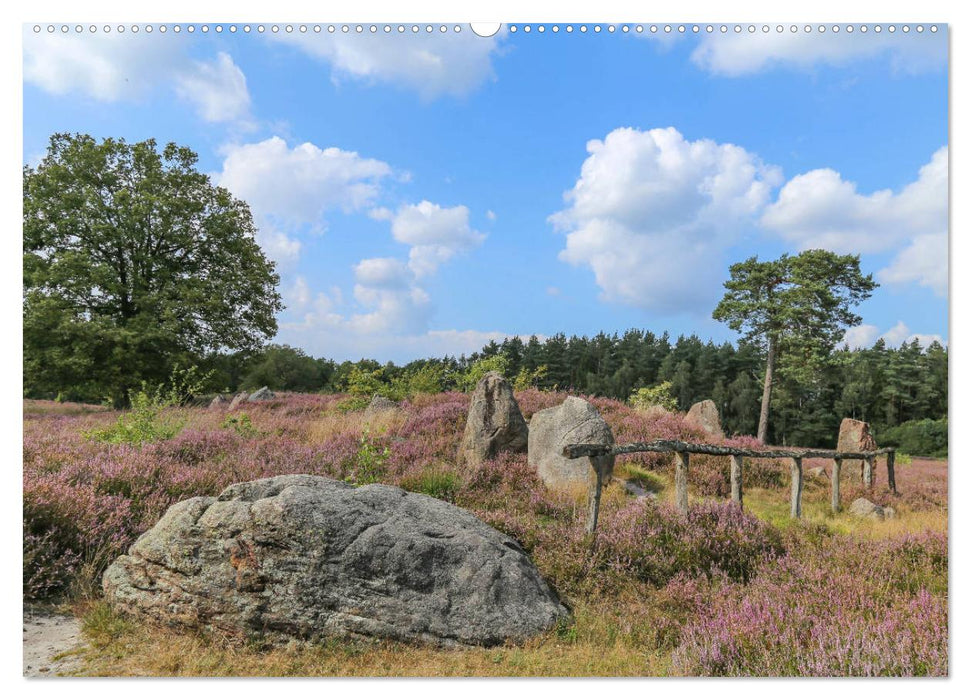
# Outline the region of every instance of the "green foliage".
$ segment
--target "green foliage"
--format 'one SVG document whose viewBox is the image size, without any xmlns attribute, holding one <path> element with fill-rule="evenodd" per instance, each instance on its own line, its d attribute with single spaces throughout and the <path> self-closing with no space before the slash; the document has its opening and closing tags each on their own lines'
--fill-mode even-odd
<svg viewBox="0 0 971 700">
<path fill-rule="evenodd" d="M 467 392 L 473 391 L 480 380 L 489 372 L 494 371 L 506 375 L 509 368 L 509 361 L 503 354 L 498 354 L 482 358 L 470 365 L 464 374 L 458 379 L 457 384 L 460 391 Z"/>
<path fill-rule="evenodd" d="M 359 446 L 354 458 L 354 473 L 348 480 L 358 486 L 379 482 L 385 475 L 385 466 L 391 450 L 378 444 L 371 438 L 369 430 L 366 426 L 359 441 Z"/>
<path fill-rule="evenodd" d="M 256 437 L 261 433 L 252 423 L 250 416 L 246 413 L 239 413 L 241 414 L 226 417 L 222 423 L 221 428 L 231 430 L 244 437 Z"/>
<path fill-rule="evenodd" d="M 446 501 L 453 502 L 460 483 L 458 474 L 443 465 L 426 466 L 418 475 L 413 477 L 407 476 L 401 480 L 401 487 L 409 491 L 425 494 Z"/>
<path fill-rule="evenodd" d="M 908 455 L 914 455 L 934 457 L 946 457 L 948 453 L 948 422 L 946 418 L 939 420 L 925 419 L 908 421 L 880 432 L 876 436 L 878 444 L 883 447 L 895 447 Z"/>
<path fill-rule="evenodd" d="M 514 390 L 521 391 L 540 386 L 542 382 L 546 379 L 548 372 L 548 368 L 545 364 L 531 370 L 525 367 L 521 368 L 514 381 Z"/>
<path fill-rule="evenodd" d="M 370 397 L 366 396 L 352 396 L 335 403 L 335 409 L 339 412 L 344 414 L 352 412 L 364 410 L 370 403 Z"/>
<path fill-rule="evenodd" d="M 243 388 L 255 389 L 266 386 L 275 391 L 313 392 L 323 388 L 324 382 L 320 364 L 313 358 L 306 355 L 302 350 L 285 345 L 269 345 L 255 357 L 240 385 Z"/>
<path fill-rule="evenodd" d="M 444 371 L 441 365 L 434 363 L 428 363 L 403 375 L 392 382 L 392 398 L 405 398 L 420 394 L 434 394 L 439 393 L 443 390 L 444 382 Z"/>
<path fill-rule="evenodd" d="M 672 393 L 672 383 L 668 380 L 654 386 L 638 388 L 629 398 L 627 403 L 635 408 L 645 408 L 653 406 L 659 406 L 671 411 L 677 410 L 678 401 Z"/>
<path fill-rule="evenodd" d="M 23 316 L 24 388 L 31 396 L 69 389 L 91 399 L 109 393 L 118 408 L 129 404 L 131 392 L 144 382 L 157 383 L 166 379 L 175 365 L 223 348 L 254 351 L 276 332 L 276 313 L 283 308 L 276 287 L 280 279 L 254 239 L 256 229 L 248 207 L 196 169 L 197 157 L 190 149 L 171 143 L 160 150 L 153 139 L 131 144 L 111 137 L 100 142 L 87 135 L 54 134 L 41 164 L 23 168 Z"/>
<path fill-rule="evenodd" d="M 376 394 L 386 395 L 390 393 L 390 385 L 385 381 L 383 368 L 369 370 L 355 365 L 351 370 L 345 382 L 345 391 L 350 394 L 361 397 L 370 397 Z"/>
</svg>

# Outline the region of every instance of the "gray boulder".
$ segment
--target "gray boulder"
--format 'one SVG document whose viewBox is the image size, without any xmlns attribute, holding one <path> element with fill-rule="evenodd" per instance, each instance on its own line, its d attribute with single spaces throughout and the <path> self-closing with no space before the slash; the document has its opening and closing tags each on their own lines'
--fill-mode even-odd
<svg viewBox="0 0 971 700">
<path fill-rule="evenodd" d="M 895 510 L 889 506 L 885 508 L 873 503 L 863 497 L 855 499 L 849 508 L 849 512 L 860 517 L 864 517 L 879 520 L 891 519 L 895 517 Z"/>
<path fill-rule="evenodd" d="M 266 385 L 249 395 L 248 400 L 251 401 L 263 401 L 276 398 L 276 394 L 270 390 Z"/>
<path fill-rule="evenodd" d="M 611 430 L 594 405 L 577 397 L 568 397 L 561 405 L 536 412 L 530 420 L 528 438 L 528 461 L 549 488 L 563 489 L 583 485 L 589 487 L 595 483 L 597 470 L 601 471 L 605 483 L 611 478 L 614 462 L 614 456 L 570 458 L 563 455 L 563 448 L 571 444 L 593 444 L 614 445 L 614 438 Z"/>
<path fill-rule="evenodd" d="M 230 402 L 220 394 L 217 394 L 212 400 L 209 405 L 209 409 L 216 409 L 224 407 Z"/>
<path fill-rule="evenodd" d="M 235 410 L 241 404 L 246 401 L 248 397 L 247 393 L 243 392 L 238 394 L 233 398 L 228 407 L 228 410 L 231 411 Z"/>
<path fill-rule="evenodd" d="M 165 625 L 218 632 L 234 639 L 257 638 L 270 643 L 284 643 L 292 639 L 315 641 L 330 637 L 374 637 L 447 646 L 502 644 L 505 640 L 520 641 L 550 628 L 570 615 L 517 543 L 464 510 L 443 501 L 390 486 L 374 484 L 358 488 L 328 478 L 308 475 L 286 475 L 230 486 L 217 497 L 195 497 L 176 504 L 104 573 L 103 586 L 107 601 L 119 611 Z"/>
<path fill-rule="evenodd" d="M 502 452 L 522 453 L 527 451 L 529 429 L 515 398 L 512 387 L 499 372 L 488 372 L 478 383 L 472 395 L 465 430 L 458 454 L 459 463 L 474 465 L 495 457 Z"/>
<path fill-rule="evenodd" d="M 814 478 L 825 481 L 829 481 L 829 476 L 826 471 L 825 467 L 820 466 L 818 467 L 814 467 L 809 470 L 809 475 Z"/>
<path fill-rule="evenodd" d="M 395 402 L 381 395 L 375 394 L 365 410 L 365 416 L 367 417 L 393 410 L 398 408 L 398 404 Z"/>
<path fill-rule="evenodd" d="M 724 433 L 721 426 L 719 413 L 716 404 L 711 400 L 703 400 L 703 401 L 693 404 L 686 415 L 686 421 L 700 428 L 713 437 L 720 439 L 724 438 Z"/>
</svg>

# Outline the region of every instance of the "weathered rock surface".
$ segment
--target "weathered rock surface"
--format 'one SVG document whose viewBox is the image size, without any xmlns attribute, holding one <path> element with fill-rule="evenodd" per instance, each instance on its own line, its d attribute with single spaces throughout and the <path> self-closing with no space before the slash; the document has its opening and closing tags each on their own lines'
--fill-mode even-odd
<svg viewBox="0 0 971 700">
<path fill-rule="evenodd" d="M 209 405 L 209 409 L 213 409 L 225 407 L 229 402 L 227 399 L 220 394 L 217 394 L 212 400 Z"/>
<path fill-rule="evenodd" d="M 529 429 L 516 400 L 510 383 L 498 372 L 488 372 L 478 383 L 472 395 L 465 430 L 458 454 L 458 462 L 473 465 L 495 457 L 502 452 L 522 453 L 527 451 Z"/>
<path fill-rule="evenodd" d="M 248 396 L 248 401 L 262 401 L 276 398 L 276 394 L 266 386 L 262 387 Z"/>
<path fill-rule="evenodd" d="M 586 457 L 571 459 L 564 456 L 562 452 L 566 445 L 583 443 L 613 445 L 614 437 L 608 424 L 604 421 L 596 407 L 579 397 L 568 397 L 561 405 L 536 412 L 531 418 L 528 437 L 528 463 L 537 469 L 538 474 L 549 488 L 567 488 L 595 483 L 596 470 L 601 470 L 605 484 L 612 475 L 614 456 L 608 456 L 592 458 Z"/>
<path fill-rule="evenodd" d="M 235 410 L 241 404 L 246 401 L 248 397 L 247 393 L 243 392 L 238 394 L 233 398 L 228 407 L 229 411 Z"/>
<path fill-rule="evenodd" d="M 365 410 L 365 416 L 371 416 L 393 410 L 397 408 L 398 404 L 394 401 L 378 394 L 375 394 Z"/>
<path fill-rule="evenodd" d="M 878 449 L 870 431 L 868 423 L 850 418 L 844 418 L 841 423 L 836 451 L 855 452 L 870 451 Z M 864 461 L 859 459 L 845 459 L 842 464 L 843 470 L 857 469 L 862 476 Z"/>
<path fill-rule="evenodd" d="M 123 612 L 172 626 L 214 630 L 238 639 L 255 636 L 269 642 L 347 636 L 377 637 L 445 645 L 489 645 L 522 640 L 545 630 L 570 615 L 517 543 L 462 509 L 434 498 L 379 484 L 356 488 L 339 481 L 311 475 L 287 475 L 230 486 L 217 497 L 195 497 L 172 506 L 159 522 L 108 568 L 102 582 L 108 602 Z"/>
<path fill-rule="evenodd" d="M 882 507 L 862 497 L 854 500 L 849 509 L 849 512 L 855 515 L 880 520 L 891 519 L 895 517 L 895 510 L 891 507 Z"/>
<path fill-rule="evenodd" d="M 702 429 L 711 436 L 719 439 L 724 438 L 724 433 L 721 426 L 719 413 L 716 404 L 711 400 L 704 400 L 692 405 L 686 416 L 687 421 Z"/>
<path fill-rule="evenodd" d="M 809 475 L 814 478 L 825 481 L 829 481 L 829 476 L 825 468 L 820 466 L 809 469 Z"/>
</svg>

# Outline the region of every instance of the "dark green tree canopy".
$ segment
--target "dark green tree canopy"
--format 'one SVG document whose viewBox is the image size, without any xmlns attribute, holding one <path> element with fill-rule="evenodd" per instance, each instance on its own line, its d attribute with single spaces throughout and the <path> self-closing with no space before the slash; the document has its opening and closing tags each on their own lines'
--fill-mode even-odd
<svg viewBox="0 0 971 700">
<path fill-rule="evenodd" d="M 154 140 L 130 144 L 121 139 L 96 140 L 88 135 L 55 134 L 40 165 L 23 169 L 23 288 L 25 381 L 56 390 L 63 384 L 88 383 L 124 401 L 130 388 L 143 380 L 158 381 L 166 377 L 174 363 L 220 349 L 254 350 L 276 333 L 275 315 L 282 307 L 275 268 L 254 240 L 256 230 L 248 206 L 196 170 L 197 155 L 188 148 L 170 143 L 159 151 Z"/>
</svg>

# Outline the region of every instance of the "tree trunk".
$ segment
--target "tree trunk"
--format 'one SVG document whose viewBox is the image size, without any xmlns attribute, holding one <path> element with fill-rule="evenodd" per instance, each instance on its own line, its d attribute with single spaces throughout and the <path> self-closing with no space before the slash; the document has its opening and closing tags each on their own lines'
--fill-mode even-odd
<svg viewBox="0 0 971 700">
<path fill-rule="evenodd" d="M 768 353 L 764 385 L 758 429 L 757 439 L 765 445 L 767 438 L 768 423 L 770 402 L 776 352 L 776 340 L 772 335 L 768 335 Z"/>
</svg>

